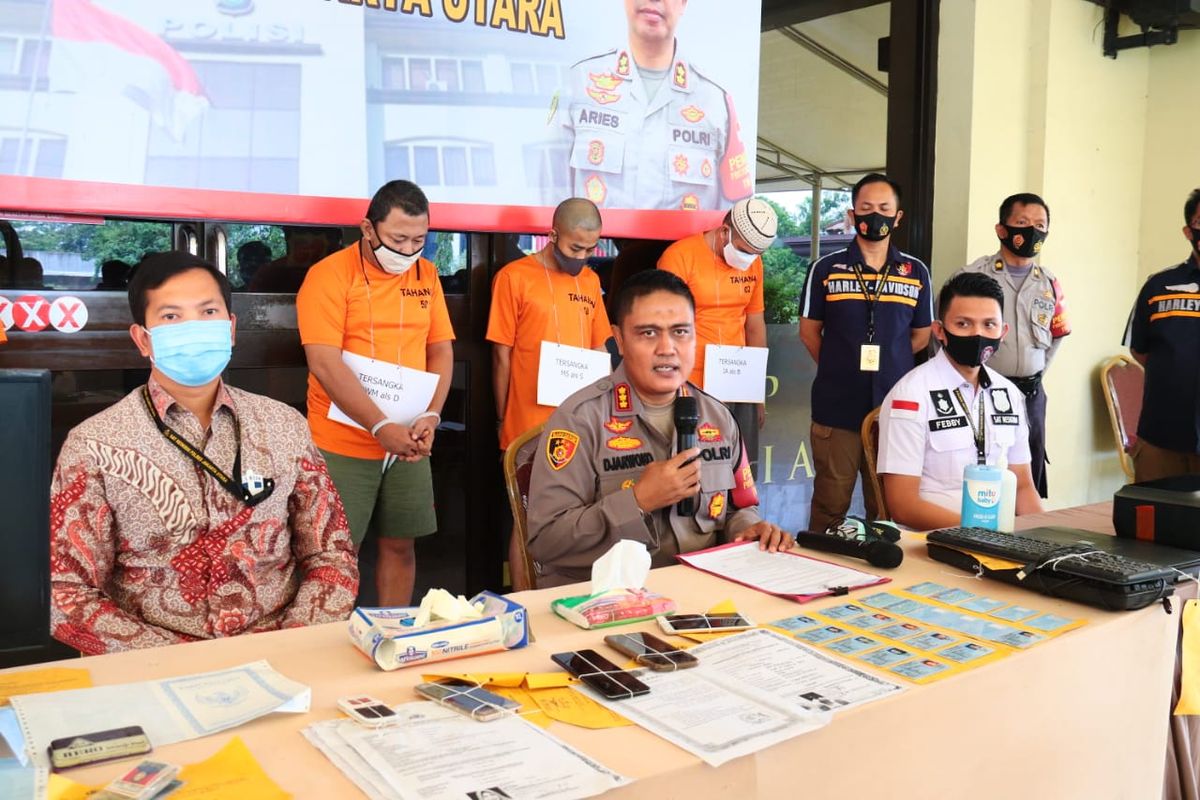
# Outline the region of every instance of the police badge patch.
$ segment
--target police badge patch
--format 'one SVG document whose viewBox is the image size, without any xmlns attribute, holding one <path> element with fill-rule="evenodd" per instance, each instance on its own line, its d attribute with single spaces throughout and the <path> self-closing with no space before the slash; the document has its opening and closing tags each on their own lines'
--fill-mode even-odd
<svg viewBox="0 0 1200 800">
<path fill-rule="evenodd" d="M 577 451 L 580 439 L 578 435 L 571 431 L 560 429 L 550 430 L 547 437 L 546 452 L 548 462 L 555 471 L 561 470 L 570 463 Z"/>
<path fill-rule="evenodd" d="M 991 402 L 994 410 L 999 414 L 1007 414 L 1012 412 L 1012 405 L 1006 387 L 990 388 Z"/>
<path fill-rule="evenodd" d="M 940 390 L 930 390 L 931 404 L 939 417 L 947 417 L 952 416 L 956 413 L 949 390 L 942 389 Z"/>
</svg>

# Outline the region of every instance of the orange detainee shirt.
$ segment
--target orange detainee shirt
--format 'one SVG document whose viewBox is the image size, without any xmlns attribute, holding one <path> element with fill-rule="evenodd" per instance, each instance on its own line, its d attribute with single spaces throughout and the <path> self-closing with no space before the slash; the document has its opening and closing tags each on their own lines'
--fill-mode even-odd
<svg viewBox="0 0 1200 800">
<path fill-rule="evenodd" d="M 676 242 L 667 248 L 658 262 L 658 268 L 674 273 L 687 284 L 694 297 L 696 305 L 696 355 L 694 368 L 690 378 L 692 383 L 703 388 L 706 345 L 746 346 L 745 327 L 748 314 L 764 313 L 762 258 L 757 258 L 745 272 L 734 268 L 715 256 L 705 239 L 702 232 Z"/>
<path fill-rule="evenodd" d="M 586 266 L 576 278 L 557 270 L 549 270 L 534 256 L 527 256 L 502 267 L 493 281 L 490 315 L 486 338 L 493 343 L 512 348 L 507 400 L 500 432 L 500 444 L 502 449 L 523 432 L 546 421 L 555 408 L 536 404 L 541 342 L 546 341 L 588 349 L 601 348 L 612 332 L 603 302 L 599 276 Z"/>
<path fill-rule="evenodd" d="M 355 354 L 419 370 L 426 370 L 426 345 L 455 339 L 436 266 L 423 258 L 403 275 L 390 275 L 362 257 L 357 242 L 321 260 L 308 271 L 295 302 L 302 345 L 328 345 Z M 317 447 L 344 456 L 367 459 L 383 459 L 384 451 L 369 432 L 327 419 L 331 399 L 322 385 L 310 371 L 307 390 L 308 420 Z"/>
</svg>

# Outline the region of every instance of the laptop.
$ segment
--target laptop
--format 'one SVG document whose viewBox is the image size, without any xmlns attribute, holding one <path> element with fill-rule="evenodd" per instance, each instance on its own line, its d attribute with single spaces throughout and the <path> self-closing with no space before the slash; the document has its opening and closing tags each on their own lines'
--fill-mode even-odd
<svg viewBox="0 0 1200 800">
<path fill-rule="evenodd" d="M 1060 545 L 1086 545 L 1102 551 L 1168 568 L 1173 568 L 1194 575 L 1200 574 L 1200 552 L 1162 545 L 1100 533 L 1064 527 L 1036 527 L 1028 529 L 1013 531 L 1014 535 L 1045 541 Z"/>
</svg>

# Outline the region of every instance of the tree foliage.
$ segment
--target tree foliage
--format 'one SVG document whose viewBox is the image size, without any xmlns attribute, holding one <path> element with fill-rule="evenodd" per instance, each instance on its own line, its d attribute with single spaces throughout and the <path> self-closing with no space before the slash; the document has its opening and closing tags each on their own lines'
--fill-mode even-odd
<svg viewBox="0 0 1200 800">
<path fill-rule="evenodd" d="M 169 250 L 171 246 L 171 229 L 169 224 L 153 222 L 111 221 L 98 225 L 33 221 L 14 224 L 24 252 L 39 251 L 78 253 L 83 259 L 94 263 L 95 277 L 99 278 L 101 265 L 108 260 L 120 260 L 132 266 L 138 262 L 146 253 Z"/>
</svg>

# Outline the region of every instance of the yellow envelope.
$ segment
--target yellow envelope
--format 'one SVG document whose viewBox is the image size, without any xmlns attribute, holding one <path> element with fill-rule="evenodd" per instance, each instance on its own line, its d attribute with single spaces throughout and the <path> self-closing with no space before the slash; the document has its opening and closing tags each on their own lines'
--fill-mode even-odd
<svg viewBox="0 0 1200 800">
<path fill-rule="evenodd" d="M 631 722 L 602 706 L 590 698 L 568 687 L 542 689 L 530 692 L 531 697 L 539 708 L 552 719 L 585 728 L 598 729 L 628 726 Z"/>
<path fill-rule="evenodd" d="M 735 605 L 732 600 L 726 599 L 709 609 L 706 613 L 712 615 L 723 614 L 721 615 L 736 614 L 738 613 Z"/>
<path fill-rule="evenodd" d="M 1200 669 L 1200 606 L 1194 598 L 1184 602 L 1182 621 L 1183 626 L 1181 684 L 1178 702 L 1174 710 L 1174 715 L 1191 715 L 1200 714 L 1200 678 L 1197 674 Z"/>
<path fill-rule="evenodd" d="M 540 673 L 519 673 L 443 673 L 422 675 L 423 681 L 430 682 L 440 679 L 449 679 L 466 681 L 482 686 L 536 689 L 567 686 L 578 681 L 566 672 Z"/>
<path fill-rule="evenodd" d="M 30 670 L 0 675 L 0 706 L 8 704 L 10 696 L 92 687 L 90 673 L 85 669 L 61 668 L 47 668 Z"/>
<path fill-rule="evenodd" d="M 529 691 L 522 688 L 491 686 L 490 690 L 521 705 L 521 709 L 518 713 L 527 720 L 543 728 L 548 728 L 554 720 L 545 714 L 534 701 Z"/>
<path fill-rule="evenodd" d="M 258 800 L 288 800 L 293 796 L 283 790 L 268 777 L 239 736 L 233 737 L 221 750 L 206 760 L 184 767 L 177 777 L 184 785 L 170 795 L 171 800 L 242 800 L 249 797 Z M 49 779 L 47 800 L 86 800 L 90 794 L 103 787 L 83 785 L 52 772 Z M 128 762 L 123 769 L 128 769 L 132 762 Z M 114 770 L 114 778 L 121 774 Z"/>
</svg>

